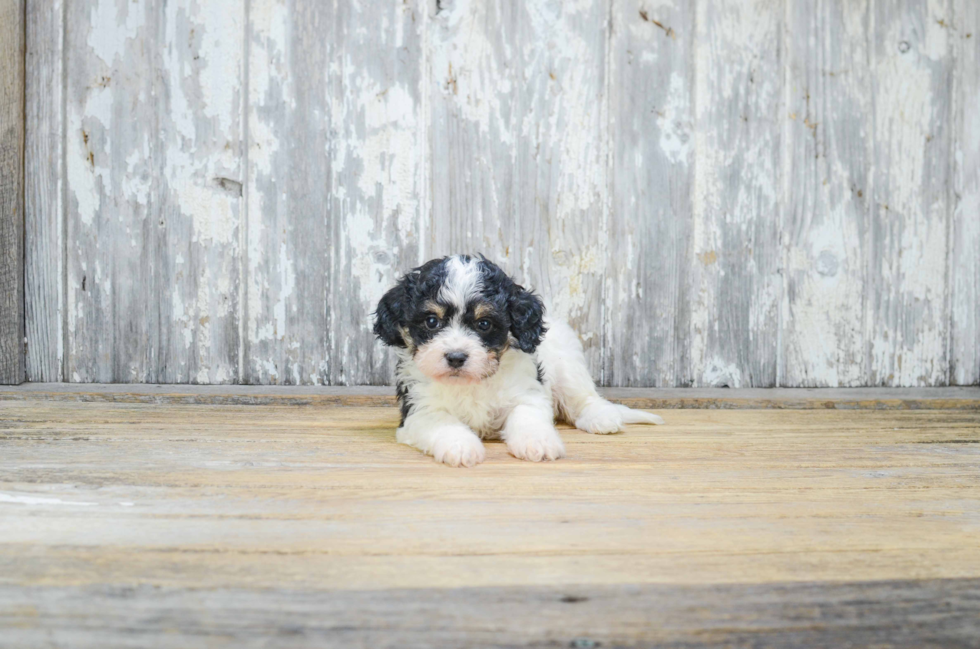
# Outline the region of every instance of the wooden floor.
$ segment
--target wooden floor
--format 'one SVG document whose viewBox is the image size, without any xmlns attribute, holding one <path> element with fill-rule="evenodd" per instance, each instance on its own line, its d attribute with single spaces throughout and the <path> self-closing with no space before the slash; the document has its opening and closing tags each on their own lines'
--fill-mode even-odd
<svg viewBox="0 0 980 649">
<path fill-rule="evenodd" d="M 446 468 L 393 440 L 399 412 L 391 407 L 193 405 L 23 400 L 0 400 L 0 647 L 522 647 L 717 646 L 746 647 L 980 647 L 980 410 L 664 410 L 665 427 L 632 427 L 626 434 L 602 437 L 563 429 L 569 458 L 540 466 L 515 460 L 500 443 L 489 443 L 486 463 L 471 470 Z"/>
</svg>

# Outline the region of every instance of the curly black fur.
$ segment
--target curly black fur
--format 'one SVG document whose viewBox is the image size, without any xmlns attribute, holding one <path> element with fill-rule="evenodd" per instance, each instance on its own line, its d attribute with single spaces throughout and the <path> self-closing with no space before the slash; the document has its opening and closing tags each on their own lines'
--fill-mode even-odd
<svg viewBox="0 0 980 649">
<path fill-rule="evenodd" d="M 398 381 L 396 388 L 396 392 L 397 398 L 400 408 L 401 421 L 400 422 L 399 427 L 404 426 L 405 421 L 411 412 L 414 405 L 410 397 L 408 385 L 401 381 Z"/>
<path fill-rule="evenodd" d="M 427 302 L 438 302 L 439 293 L 448 276 L 447 264 L 450 256 L 432 260 L 404 275 L 398 283 L 383 296 L 375 312 L 374 334 L 387 345 L 404 348 L 408 347 L 407 335 L 416 348 L 432 338 L 433 333 L 424 326 Z M 495 264 L 481 255 L 478 262 L 482 278 L 481 300 L 493 306 L 493 320 L 497 326 L 488 335 L 480 335 L 489 349 L 500 349 L 506 344 L 508 331 L 518 348 L 527 353 L 534 353 L 546 331 L 544 323 L 544 306 L 540 298 L 531 291 L 517 284 Z M 446 304 L 446 317 L 454 315 L 456 306 Z M 471 261 L 472 257 L 462 256 L 463 261 Z M 464 318 L 473 319 L 468 312 Z"/>
</svg>

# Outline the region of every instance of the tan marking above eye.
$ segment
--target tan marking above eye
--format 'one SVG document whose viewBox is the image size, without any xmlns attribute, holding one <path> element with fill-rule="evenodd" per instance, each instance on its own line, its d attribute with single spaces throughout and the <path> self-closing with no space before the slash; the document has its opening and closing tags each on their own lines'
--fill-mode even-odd
<svg viewBox="0 0 980 649">
<path fill-rule="evenodd" d="M 494 309 L 490 304 L 484 303 L 480 303 L 475 306 L 474 311 L 474 318 L 479 319 L 484 318 L 484 317 L 493 313 Z"/>
<path fill-rule="evenodd" d="M 446 311 L 444 307 L 435 302 L 430 300 L 425 303 L 424 306 L 425 309 L 431 312 L 435 315 L 442 321 L 445 317 Z"/>
</svg>

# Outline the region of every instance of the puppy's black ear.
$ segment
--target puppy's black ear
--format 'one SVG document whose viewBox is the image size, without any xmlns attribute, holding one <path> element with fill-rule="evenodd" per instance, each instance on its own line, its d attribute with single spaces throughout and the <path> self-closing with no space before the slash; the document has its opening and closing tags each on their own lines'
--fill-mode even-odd
<svg viewBox="0 0 980 649">
<path fill-rule="evenodd" d="M 411 279 L 407 275 L 383 296 L 375 312 L 374 333 L 381 341 L 390 346 L 403 347 L 407 346 L 401 331 L 408 325 L 408 312 L 411 305 L 411 297 L 409 293 L 411 286 Z"/>
<path fill-rule="evenodd" d="M 508 310 L 511 323 L 511 333 L 517 341 L 517 346 L 526 353 L 533 353 L 539 344 L 546 331 L 543 319 L 544 315 L 544 305 L 538 296 L 515 283 L 512 287 L 508 301 Z"/>
</svg>

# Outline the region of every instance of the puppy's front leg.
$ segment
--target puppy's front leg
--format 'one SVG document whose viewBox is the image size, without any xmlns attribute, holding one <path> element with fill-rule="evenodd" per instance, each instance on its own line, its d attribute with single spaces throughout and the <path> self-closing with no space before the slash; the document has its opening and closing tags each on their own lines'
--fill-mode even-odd
<svg viewBox="0 0 980 649">
<path fill-rule="evenodd" d="M 521 404 L 515 407 L 508 417 L 500 434 L 514 457 L 531 461 L 556 460 L 565 457 L 565 447 L 554 425 L 553 411 L 550 404 L 546 403 Z"/>
<path fill-rule="evenodd" d="M 417 411 L 410 414 L 396 433 L 396 439 L 400 443 L 412 446 L 434 457 L 436 461 L 455 467 L 461 466 L 470 467 L 483 462 L 485 458 L 485 449 L 479 438 L 470 428 L 448 413 L 437 411 Z"/>
</svg>

